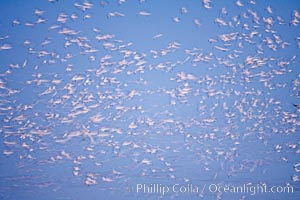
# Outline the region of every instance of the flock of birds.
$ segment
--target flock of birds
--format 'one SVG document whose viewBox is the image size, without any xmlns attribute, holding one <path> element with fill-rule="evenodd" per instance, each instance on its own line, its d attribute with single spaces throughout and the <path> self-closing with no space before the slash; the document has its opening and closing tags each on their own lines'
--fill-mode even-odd
<svg viewBox="0 0 300 200">
<path fill-rule="evenodd" d="M 298 189 L 295 195 L 299 195 L 300 167 L 299 152 L 300 100 L 300 86 L 299 53 L 300 43 L 299 26 L 300 15 L 299 10 L 285 10 L 285 16 L 279 15 L 278 5 L 264 5 L 253 0 L 239 0 L 225 3 L 220 7 L 217 2 L 206 0 L 194 2 L 198 7 L 190 6 L 191 2 L 180 1 L 168 2 L 170 10 L 178 13 L 170 17 L 155 10 L 159 5 L 166 6 L 166 1 L 159 3 L 150 0 L 128 1 L 77 1 L 65 9 L 61 1 L 49 0 L 43 3 L 44 8 L 34 8 L 29 19 L 17 17 L 8 22 L 8 28 L 0 28 L 0 54 L 1 58 L 0 89 L 0 106 L 2 163 L 13 162 L 16 167 L 16 174 L 28 173 L 31 178 L 36 174 L 44 174 L 37 181 L 36 187 L 57 191 L 61 182 L 76 183 L 123 193 L 127 187 L 132 188 L 136 182 L 196 183 L 229 181 L 268 182 L 279 185 L 291 185 Z M 157 31 L 149 37 L 143 46 L 136 37 L 147 36 L 156 29 L 136 23 L 135 31 L 137 35 L 130 34 L 122 39 L 122 31 L 127 32 L 125 23 L 131 23 L 132 18 L 147 22 L 156 15 L 169 23 L 171 27 L 181 26 L 181 30 L 188 24 L 201 37 L 205 37 L 205 43 L 194 42 L 191 47 L 188 40 L 196 35 L 177 35 L 178 39 L 173 39 L 174 33 L 168 38 L 168 32 Z M 10 192 L 8 185 L 13 183 L 16 188 L 28 187 L 24 176 L 10 177 L 1 172 L 1 190 L 3 194 Z M 58 178 L 50 172 L 56 168 L 62 171 L 57 174 L 68 179 Z M 207 14 L 201 18 L 192 13 L 194 9 Z M 225 198 L 224 194 L 217 194 L 217 199 Z M 248 194 L 239 194 L 242 200 Z M 206 193 L 197 195 L 205 197 Z M 107 32 L 111 29 L 117 32 Z"/>
</svg>

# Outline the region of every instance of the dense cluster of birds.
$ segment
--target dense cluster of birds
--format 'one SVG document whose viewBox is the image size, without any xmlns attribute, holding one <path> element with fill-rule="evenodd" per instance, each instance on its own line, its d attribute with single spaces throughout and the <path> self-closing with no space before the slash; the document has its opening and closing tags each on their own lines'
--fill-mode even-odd
<svg viewBox="0 0 300 200">
<path fill-rule="evenodd" d="M 25 11 L 29 19 L 18 17 L 9 20 L 9 29 L 0 29 L 0 41 L 1 70 L 0 79 L 0 109 L 2 152 L 4 159 L 13 159 L 20 173 L 25 171 L 32 174 L 47 172 L 40 180 L 38 187 L 50 188 L 54 191 L 57 186 L 49 169 L 61 166 L 68 179 L 61 182 L 78 182 L 83 185 L 117 191 L 134 185 L 137 181 L 199 183 L 204 181 L 245 180 L 252 176 L 262 177 L 274 175 L 274 184 L 289 185 L 299 188 L 300 174 L 299 146 L 300 106 L 300 75 L 298 54 L 300 46 L 299 24 L 300 14 L 298 9 L 285 11 L 285 16 L 271 5 L 263 5 L 253 0 L 239 0 L 222 4 L 208 0 L 197 1 L 197 8 L 184 1 L 168 2 L 143 1 L 78 1 L 71 3 L 47 0 L 43 8 L 34 8 L 33 12 Z M 188 26 L 205 41 L 188 43 L 195 35 L 184 35 L 162 28 L 155 27 L 153 19 L 169 22 L 171 28 L 178 30 Z M 288 168 L 284 178 L 278 177 L 268 170 L 271 166 L 279 170 Z M 165 13 L 159 10 L 160 5 L 174 11 Z M 133 30 L 126 35 L 126 22 Z M 206 14 L 196 16 L 194 9 Z M 1 174 L 6 182 L 12 179 Z M 133 18 L 140 22 L 134 25 Z M 69 5 L 70 9 L 59 5 Z"/>
</svg>

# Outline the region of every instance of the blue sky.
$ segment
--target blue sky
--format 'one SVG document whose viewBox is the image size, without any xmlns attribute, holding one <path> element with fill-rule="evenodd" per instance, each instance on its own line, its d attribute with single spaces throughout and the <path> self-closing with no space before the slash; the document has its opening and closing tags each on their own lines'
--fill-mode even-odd
<svg viewBox="0 0 300 200">
<path fill-rule="evenodd" d="M 2 0 L 0 8 L 0 118 L 1 122 L 0 189 L 1 199 L 36 199 L 42 196 L 46 199 L 153 199 L 161 198 L 172 199 L 204 199 L 276 198 L 295 199 L 299 197 L 299 151 L 300 71 L 298 66 L 300 41 L 299 36 L 300 5 L 296 0 L 285 3 L 279 0 L 258 2 L 254 1 L 161 1 L 155 0 L 135 1 L 33 1 L 27 2 Z M 207 191 L 192 193 L 179 193 L 171 192 L 165 195 L 136 192 L 136 184 L 154 184 L 154 183 L 171 186 L 175 184 L 202 186 L 211 184 L 228 185 L 258 184 L 265 183 L 270 186 L 293 186 L 295 193 L 265 194 L 252 195 L 248 193 L 240 194 L 212 193 Z"/>
</svg>

